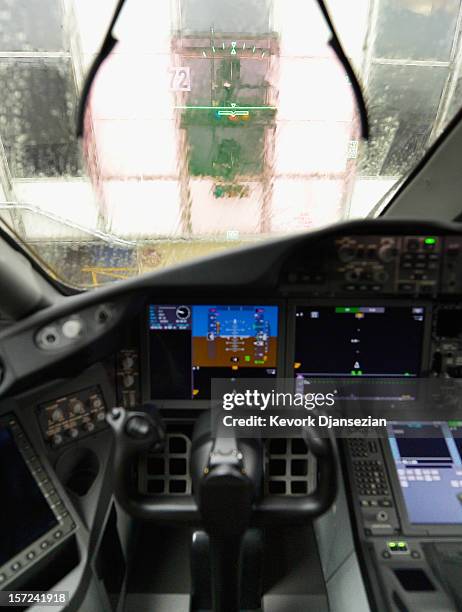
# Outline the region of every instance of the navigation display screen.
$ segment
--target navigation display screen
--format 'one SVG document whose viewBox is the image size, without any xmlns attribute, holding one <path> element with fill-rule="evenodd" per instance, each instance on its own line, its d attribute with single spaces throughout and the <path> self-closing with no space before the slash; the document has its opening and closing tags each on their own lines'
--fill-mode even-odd
<svg viewBox="0 0 462 612">
<path fill-rule="evenodd" d="M 174 305 L 149 305 L 149 332 L 151 397 L 157 399 L 210 399 L 212 378 L 256 378 L 277 377 L 278 322 L 278 307 L 273 305 L 202 305 L 178 304 Z"/>
<path fill-rule="evenodd" d="M 395 422 L 389 423 L 389 441 L 410 523 L 415 524 L 462 524 L 462 421 L 453 421 L 449 422 Z"/>
<path fill-rule="evenodd" d="M 10 430 L 4 427 L 0 427 L 0 489 L 2 493 L 0 531 L 0 565 L 2 565 L 57 524 L 57 519 L 51 510 L 17 447 Z"/>
<path fill-rule="evenodd" d="M 295 355 L 294 372 L 296 377 L 306 378 L 359 376 L 364 377 L 417 377 L 420 371 L 425 320 L 425 308 L 421 306 L 296 306 L 295 319 Z"/>
</svg>

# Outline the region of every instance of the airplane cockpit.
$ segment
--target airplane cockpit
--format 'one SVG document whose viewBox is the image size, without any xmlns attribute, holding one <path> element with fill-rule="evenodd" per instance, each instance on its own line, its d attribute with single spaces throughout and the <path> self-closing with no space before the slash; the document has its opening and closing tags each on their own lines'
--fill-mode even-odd
<svg viewBox="0 0 462 612">
<path fill-rule="evenodd" d="M 457 1 L 425 2 L 373 0 L 359 3 L 354 19 L 339 1 L 186 0 L 154 3 L 51 1 L 0 3 L 0 172 L 0 376 L 0 608 L 89 612 L 457 612 L 462 606 L 462 211 L 460 200 L 462 5 Z"/>
</svg>

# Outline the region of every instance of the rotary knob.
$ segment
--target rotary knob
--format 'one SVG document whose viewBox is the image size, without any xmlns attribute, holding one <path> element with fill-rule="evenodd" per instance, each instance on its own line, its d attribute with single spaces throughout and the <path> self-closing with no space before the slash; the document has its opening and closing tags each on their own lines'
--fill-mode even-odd
<svg viewBox="0 0 462 612">
<path fill-rule="evenodd" d="M 126 356 L 122 361 L 122 367 L 127 370 L 128 369 L 132 368 L 134 365 L 134 361 L 133 357 L 129 356 Z"/>
<path fill-rule="evenodd" d="M 345 263 L 349 262 L 355 259 L 356 253 L 356 249 L 352 246 L 344 245 L 339 248 L 338 253 L 339 260 Z"/>
<path fill-rule="evenodd" d="M 129 388 L 130 387 L 134 384 L 135 380 L 133 375 L 129 374 L 123 376 L 123 385 L 125 388 Z"/>
<path fill-rule="evenodd" d="M 64 417 L 63 412 L 60 408 L 56 408 L 52 413 L 51 415 L 51 419 L 53 422 L 57 422 L 61 421 Z"/>
<path fill-rule="evenodd" d="M 360 280 L 361 276 L 361 270 L 349 270 L 345 275 L 345 279 L 350 282 L 352 282 Z"/>
<path fill-rule="evenodd" d="M 54 447 L 61 445 L 63 442 L 63 438 L 61 434 L 58 433 L 53 436 L 52 441 L 53 446 L 56 446 Z"/>
<path fill-rule="evenodd" d="M 103 406 L 103 402 L 102 402 L 101 398 L 97 397 L 92 402 L 92 404 L 93 408 L 98 409 L 99 409 Z"/>
<path fill-rule="evenodd" d="M 72 403 L 72 410 L 73 414 L 77 415 L 81 415 L 85 413 L 85 407 L 84 403 L 80 400 L 76 400 L 76 401 Z"/>
<path fill-rule="evenodd" d="M 389 263 L 395 259 L 398 253 L 397 248 L 392 244 L 388 243 L 381 246 L 378 252 L 378 257 L 381 261 L 385 263 Z"/>
<path fill-rule="evenodd" d="M 78 429 L 76 428 L 72 428 L 67 431 L 68 435 L 71 439 L 75 439 L 78 437 L 79 433 Z"/>
</svg>

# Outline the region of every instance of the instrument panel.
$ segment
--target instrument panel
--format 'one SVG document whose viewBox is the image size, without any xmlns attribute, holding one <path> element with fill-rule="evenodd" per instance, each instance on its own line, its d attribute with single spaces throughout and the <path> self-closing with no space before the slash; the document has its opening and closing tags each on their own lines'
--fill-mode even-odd
<svg viewBox="0 0 462 612">
<path fill-rule="evenodd" d="M 457 236 L 445 237 L 435 235 L 419 236 L 364 236 L 352 235 L 335 239 L 321 240 L 315 249 L 311 248 L 310 252 L 298 251 L 292 256 L 284 267 L 281 280 L 282 288 L 289 293 L 307 291 L 311 294 L 322 295 L 372 295 L 376 294 L 387 295 L 435 297 L 441 294 L 454 295 L 462 292 L 462 238 Z"/>
<path fill-rule="evenodd" d="M 38 413 L 42 433 L 48 445 L 54 448 L 60 447 L 98 431 L 106 427 L 106 406 L 100 387 L 92 387 L 73 394 L 64 396 L 39 406 Z"/>
<path fill-rule="evenodd" d="M 146 296 L 144 312 L 138 317 L 139 324 L 127 323 L 127 339 L 118 349 L 114 373 L 117 401 L 129 409 L 143 401 L 152 400 L 167 408 L 189 408 L 210 400 L 210 383 L 213 378 L 286 378 L 298 380 L 301 387 L 311 377 L 462 377 L 462 237 L 435 234 L 409 235 L 354 235 L 322 236 L 295 244 L 274 269 L 276 281 L 271 291 L 265 290 L 244 300 L 230 299 L 229 292 L 219 290 L 224 299 L 214 302 L 211 297 L 199 299 L 186 292 L 169 299 L 166 290 L 158 300 Z M 88 417 L 86 408 L 77 429 L 72 426 L 73 410 L 81 405 L 79 398 L 68 397 L 39 407 L 41 429 L 48 444 L 56 447 L 69 444 L 74 436 L 79 439 L 103 425 L 103 413 Z M 57 416 L 64 406 L 66 415 Z"/>
<path fill-rule="evenodd" d="M 429 374 L 434 355 L 431 351 L 433 309 L 430 301 L 351 299 L 340 299 L 282 300 L 270 303 L 221 305 L 193 304 L 191 300 L 167 304 L 150 304 L 142 326 L 141 357 L 144 400 L 153 400 L 166 408 L 198 406 L 202 399 L 206 403 L 210 398 L 212 378 L 233 380 L 247 378 L 293 379 L 299 393 L 312 378 L 415 378 Z M 440 350 L 439 340 L 435 336 L 433 350 Z"/>
<path fill-rule="evenodd" d="M 141 342 L 138 357 L 141 381 L 140 398 L 157 400 L 166 406 L 189 406 L 193 402 L 210 399 L 210 382 L 212 378 L 272 377 L 306 379 L 312 376 L 415 377 L 421 376 L 462 377 L 462 302 L 457 301 L 462 295 L 462 238 L 458 236 L 424 235 L 355 235 L 321 238 L 315 243 L 293 249 L 280 267 L 279 281 L 273 293 L 278 298 L 269 302 L 267 298 L 216 303 L 195 301 L 190 296 L 150 303 L 141 325 Z"/>
</svg>

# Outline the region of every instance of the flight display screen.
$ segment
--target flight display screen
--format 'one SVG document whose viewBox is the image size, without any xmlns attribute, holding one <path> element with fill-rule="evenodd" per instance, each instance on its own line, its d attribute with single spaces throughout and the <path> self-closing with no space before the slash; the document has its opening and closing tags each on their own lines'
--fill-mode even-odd
<svg viewBox="0 0 462 612">
<path fill-rule="evenodd" d="M 148 319 L 149 333 L 151 397 L 157 399 L 210 399 L 212 379 L 256 378 L 277 377 L 278 322 L 278 307 L 271 305 L 200 305 L 179 304 L 175 305 L 150 305 Z"/>
<path fill-rule="evenodd" d="M 295 346 L 294 373 L 297 378 L 305 379 L 324 377 L 417 377 L 420 372 L 425 321 L 425 308 L 420 306 L 312 306 L 304 305 L 296 307 L 295 318 Z"/>
<path fill-rule="evenodd" d="M 397 472 L 410 524 L 438 524 L 457 525 L 462 524 L 462 421 L 452 421 L 448 422 L 389 422 L 389 442 Z"/>
<path fill-rule="evenodd" d="M 0 522 L 0 566 L 19 553 L 57 524 L 57 519 L 47 503 L 42 493 L 16 445 L 10 430 L 4 427 L 0 427 L 0 489 L 3 493 L 1 507 L 2 520 Z"/>
</svg>

